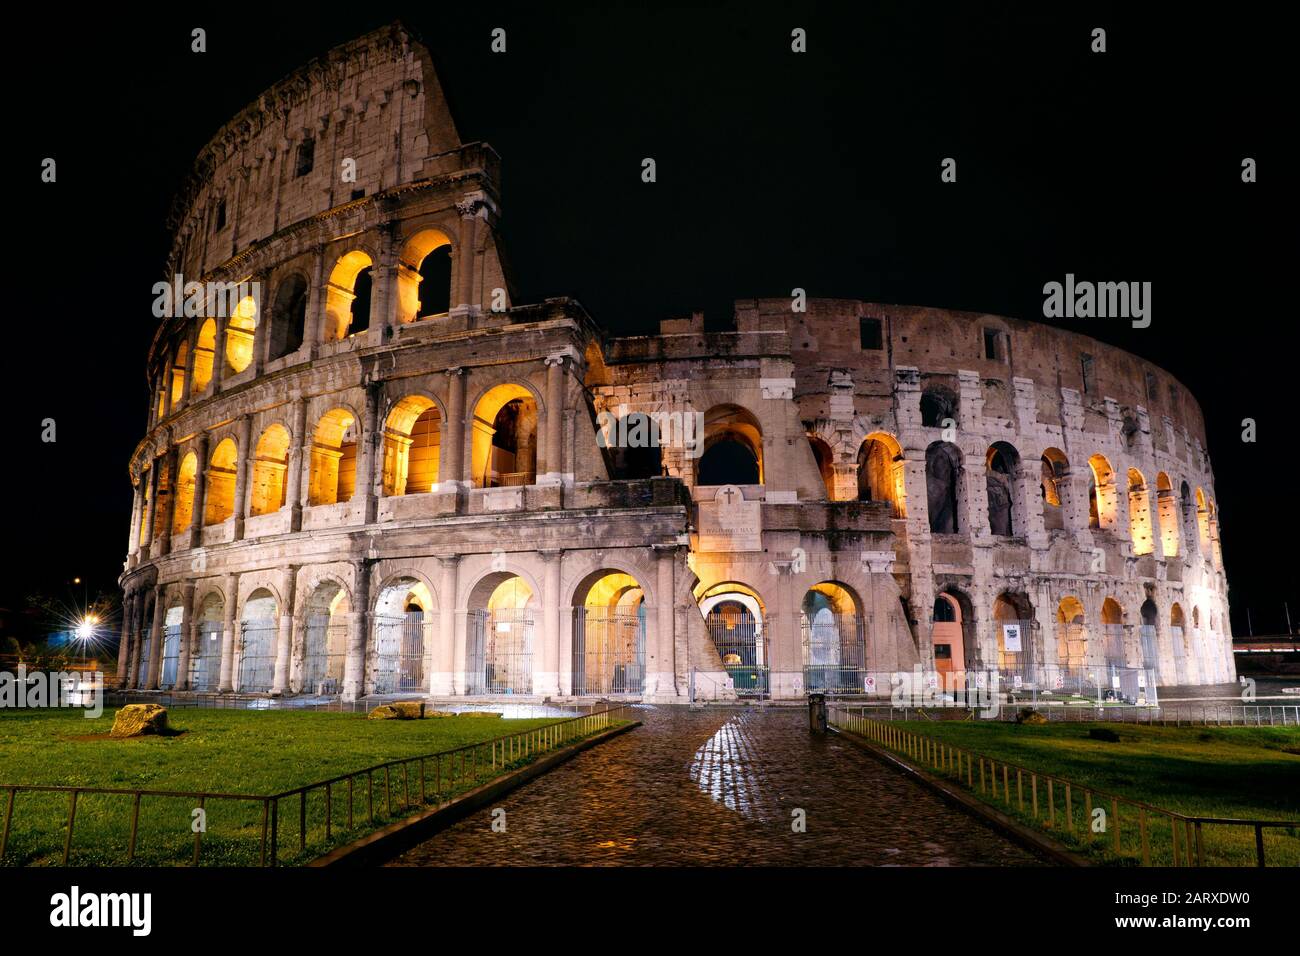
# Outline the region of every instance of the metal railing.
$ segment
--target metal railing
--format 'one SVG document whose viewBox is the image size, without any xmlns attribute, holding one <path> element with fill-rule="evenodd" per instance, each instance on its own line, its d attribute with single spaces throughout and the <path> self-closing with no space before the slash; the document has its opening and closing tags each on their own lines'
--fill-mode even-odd
<svg viewBox="0 0 1300 956">
<path fill-rule="evenodd" d="M 1206 866 L 1206 827 L 1247 828 L 1253 830 L 1256 867 L 1266 866 L 1265 832 L 1280 830 L 1292 839 L 1300 835 L 1300 820 L 1286 821 L 1190 816 L 947 743 L 933 736 L 869 717 L 864 712 L 831 704 L 827 709 L 828 723 L 840 730 L 856 734 L 920 767 L 977 793 L 981 799 L 1032 822 L 1036 826 L 1088 849 L 1099 848 L 1120 859 L 1140 862 L 1142 866 Z"/>
<path fill-rule="evenodd" d="M 230 793 L 48 785 L 0 784 L 4 815 L 0 836 L 0 864 L 9 852 L 16 804 L 22 794 L 62 794 L 67 800 L 60 864 L 72 863 L 79 807 L 84 809 L 87 797 L 108 797 L 124 804 L 130 816 L 125 862 L 136 863 L 140 851 L 141 813 L 174 801 L 167 809 L 176 814 L 163 854 L 151 853 L 145 863 L 177 863 L 183 843 L 191 865 L 200 866 L 205 846 L 215 843 L 223 864 L 268 866 L 301 862 L 328 851 L 342 837 L 355 838 L 377 825 L 424 807 L 440 805 L 546 753 L 611 727 L 615 722 L 631 719 L 630 707 L 619 705 L 452 749 L 391 760 L 269 795 Z M 96 806 L 89 824 L 111 842 L 119 838 L 105 806 Z M 247 812 L 226 818 L 212 813 L 212 804 L 246 805 Z M 214 823 L 222 826 L 223 833 L 212 836 Z M 102 845 L 92 849 L 102 854 Z"/>
</svg>

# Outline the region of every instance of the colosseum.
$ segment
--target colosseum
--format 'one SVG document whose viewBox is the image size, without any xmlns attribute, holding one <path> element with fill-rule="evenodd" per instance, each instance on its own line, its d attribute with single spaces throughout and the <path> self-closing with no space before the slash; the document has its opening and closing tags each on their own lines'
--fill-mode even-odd
<svg viewBox="0 0 1300 956">
<path fill-rule="evenodd" d="M 738 299 L 730 331 L 706 331 L 701 315 L 663 320 L 656 335 L 610 336 L 570 297 L 518 304 L 498 245 L 500 160 L 487 144 L 460 141 L 426 48 L 396 23 L 344 45 L 277 82 L 211 138 L 175 203 L 166 283 L 203 283 L 198 309 L 172 308 L 148 351 L 149 425 L 128 466 L 134 490 L 118 674 L 125 689 L 342 698 L 417 694 L 533 700 L 626 695 L 657 703 L 744 697 L 794 699 L 811 691 L 886 696 L 897 671 L 956 681 L 970 673 L 1044 691 L 1150 696 L 1157 686 L 1234 681 L 1226 587 L 1202 416 L 1193 396 L 1160 367 L 1080 334 L 993 315 L 817 298 Z M 209 292 L 251 289 L 226 309 Z"/>
</svg>

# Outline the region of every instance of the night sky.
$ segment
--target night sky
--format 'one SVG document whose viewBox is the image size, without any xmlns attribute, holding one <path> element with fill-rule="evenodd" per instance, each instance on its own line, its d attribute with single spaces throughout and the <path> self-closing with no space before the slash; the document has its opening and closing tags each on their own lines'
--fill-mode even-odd
<svg viewBox="0 0 1300 956">
<path fill-rule="evenodd" d="M 1117 319 L 1059 323 L 1142 355 L 1176 375 L 1202 403 L 1208 426 L 1235 632 L 1244 635 L 1249 605 L 1256 634 L 1282 631 L 1284 599 L 1298 625 L 1295 382 L 1296 171 L 1283 139 L 1297 120 L 1290 33 L 1258 10 L 1173 21 L 1094 4 L 1053 11 L 884 4 L 693 7 L 525 4 L 398 7 L 294 5 L 292 12 L 240 6 L 218 12 L 150 12 L 150 22 L 30 22 L 20 44 L 45 55 L 10 96 L 12 183 L 21 194 L 23 254 L 9 256 L 10 315 L 4 360 L 16 435 L 3 476 L 9 535 L 0 607 L 19 611 L 32 591 L 65 596 L 73 576 L 114 594 L 126 548 L 131 500 L 126 464 L 146 425 L 145 354 L 156 323 L 149 309 L 169 243 L 163 222 L 173 193 L 209 136 L 265 88 L 327 49 L 399 17 L 431 48 L 463 141 L 487 140 L 503 158 L 503 239 L 522 302 L 573 294 L 613 333 L 652 332 L 658 320 L 702 310 L 713 328 L 728 322 L 734 298 L 807 294 L 974 310 L 1041 320 L 1043 283 L 1071 272 L 1082 278 L 1153 282 L 1153 325 L 1140 331 Z M 39 182 L 41 158 L 57 158 L 58 184 Z M 958 183 L 940 183 L 939 161 L 958 159 Z M 191 28 L 208 30 L 208 53 L 190 53 Z M 1089 52 L 1091 29 L 1107 29 L 1108 53 Z M 1241 159 L 1258 160 L 1259 183 L 1241 183 Z M 808 53 L 790 52 L 792 28 L 807 29 Z M 641 183 L 640 161 L 655 157 L 659 182 Z M 507 54 L 490 52 L 490 31 L 507 29 Z M 1242 418 L 1257 420 L 1258 442 L 1242 443 Z M 57 420 L 57 443 L 41 442 L 42 419 Z"/>
</svg>

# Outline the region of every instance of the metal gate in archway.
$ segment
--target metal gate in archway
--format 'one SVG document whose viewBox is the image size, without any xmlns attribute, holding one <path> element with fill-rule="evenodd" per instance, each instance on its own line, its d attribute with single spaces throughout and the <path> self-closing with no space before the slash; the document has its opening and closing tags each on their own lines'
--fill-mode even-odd
<svg viewBox="0 0 1300 956">
<path fill-rule="evenodd" d="M 304 641 L 302 692 L 312 694 L 338 694 L 342 685 L 346 652 L 347 623 L 335 621 L 328 615 L 314 615 L 307 619 Z"/>
<path fill-rule="evenodd" d="M 803 612 L 801 619 L 804 668 L 804 684 L 806 691 L 837 695 L 865 693 L 866 685 L 866 647 L 864 623 L 855 613 L 838 613 L 826 608 L 821 608 L 811 615 Z"/>
<path fill-rule="evenodd" d="M 424 636 L 425 624 L 423 611 L 409 611 L 402 615 L 380 615 L 375 618 L 375 665 L 372 692 L 378 694 L 421 692 L 425 687 L 424 662 L 425 641 Z"/>
<path fill-rule="evenodd" d="M 604 607 L 574 607 L 573 612 L 573 639 L 572 646 L 573 694 L 580 695 L 640 694 L 644 692 L 645 679 L 646 607 L 642 604 L 634 610 Z"/>
<path fill-rule="evenodd" d="M 481 610 L 469 612 L 467 623 L 466 694 L 532 694 L 533 644 L 533 622 L 528 608 L 508 608 L 490 612 Z"/>
<path fill-rule="evenodd" d="M 706 629 L 738 696 L 743 697 L 764 697 L 770 695 L 770 665 L 769 650 L 763 627 L 750 609 L 736 602 L 727 601 L 714 606 L 705 617 Z"/>
<path fill-rule="evenodd" d="M 168 625 L 164 630 L 164 636 L 162 662 L 159 685 L 160 690 L 170 690 L 176 687 L 181 642 L 182 638 L 182 624 Z"/>
<path fill-rule="evenodd" d="M 219 621 L 202 621 L 199 627 L 198 646 L 192 649 L 190 664 L 190 689 L 197 691 L 214 691 L 218 688 L 222 640 L 223 636 L 223 624 Z"/>
<path fill-rule="evenodd" d="M 279 628 L 274 621 L 245 621 L 242 625 L 239 673 L 240 677 L 239 690 L 246 693 L 267 693 L 271 691 L 274 675 L 275 651 Z"/>
<path fill-rule="evenodd" d="M 1038 679 L 1036 645 L 1036 622 L 1031 619 L 995 621 L 997 629 L 998 668 L 1002 685 L 1009 690 L 1035 684 Z"/>
</svg>

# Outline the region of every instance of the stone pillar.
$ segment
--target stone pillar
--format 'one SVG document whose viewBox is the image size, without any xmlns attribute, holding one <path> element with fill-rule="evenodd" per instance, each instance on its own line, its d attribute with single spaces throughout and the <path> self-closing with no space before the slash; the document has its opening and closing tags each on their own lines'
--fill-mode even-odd
<svg viewBox="0 0 1300 956">
<path fill-rule="evenodd" d="M 237 636 L 238 575 L 231 575 L 226 578 L 225 593 L 226 598 L 223 613 L 223 631 L 219 672 L 218 692 L 223 693 L 233 692 L 233 671 L 235 644 Z"/>
<path fill-rule="evenodd" d="M 186 408 L 190 403 L 193 392 L 192 384 L 197 348 L 197 335 L 193 325 L 187 339 L 187 356 L 182 387 L 181 405 Z"/>
<path fill-rule="evenodd" d="M 450 695 L 456 693 L 454 678 L 456 636 L 455 630 L 459 555 L 438 555 L 440 567 L 439 598 L 439 632 L 430 676 L 429 693 L 436 695 Z"/>
<path fill-rule="evenodd" d="M 987 544 L 992 543 L 992 537 L 989 525 L 986 464 L 982 454 L 965 454 L 963 458 L 962 497 L 957 506 L 961 509 L 958 532 L 970 536 L 972 542 Z"/>
<path fill-rule="evenodd" d="M 366 387 L 365 404 L 363 414 L 363 430 L 357 466 L 357 491 L 361 494 L 363 523 L 372 524 L 377 518 L 376 474 L 379 470 L 375 465 L 381 455 L 382 439 L 378 425 L 381 382 L 369 382 Z"/>
<path fill-rule="evenodd" d="M 562 550 L 539 550 L 538 554 L 544 562 L 544 574 L 542 602 L 543 621 L 541 654 L 534 666 L 533 679 L 533 693 L 542 696 L 559 695 L 560 643 L 560 602 Z"/>
<path fill-rule="evenodd" d="M 478 214 L 482 204 L 479 200 L 471 198 L 456 204 L 457 209 L 461 216 L 457 250 L 458 256 L 457 309 L 471 310 L 475 304 L 473 293 L 474 263 L 477 240 L 477 224 Z"/>
<path fill-rule="evenodd" d="M 145 488 L 144 479 L 141 475 L 133 484 L 133 500 L 128 552 L 129 558 L 129 566 L 134 567 L 138 557 L 138 550 L 140 546 L 140 530 L 145 504 Z"/>
<path fill-rule="evenodd" d="M 646 682 L 645 696 L 651 700 L 679 696 L 676 678 L 677 670 L 675 647 L 675 569 L 679 548 L 676 544 L 653 545 L 656 562 L 656 606 L 653 633 L 647 636 Z"/>
<path fill-rule="evenodd" d="M 217 316 L 216 325 L 212 371 L 210 383 L 211 394 L 216 395 L 220 390 L 225 375 L 226 357 L 226 348 L 225 341 L 228 322 L 228 316 Z"/>
<path fill-rule="evenodd" d="M 197 463 L 194 486 L 194 495 L 192 507 L 189 545 L 192 550 L 202 547 L 202 533 L 205 511 L 206 482 L 208 463 L 209 435 L 206 431 L 200 431 L 195 440 L 195 451 Z"/>
<path fill-rule="evenodd" d="M 189 675 L 191 655 L 198 638 L 198 623 L 193 607 L 196 587 L 194 582 L 186 582 L 182 588 L 183 600 L 181 634 L 181 645 L 179 655 L 175 690 L 187 690 L 189 686 Z"/>
<path fill-rule="evenodd" d="M 458 490 L 465 485 L 465 396 L 466 385 L 464 368 L 454 367 L 446 370 L 448 378 L 448 411 L 447 434 L 441 443 L 439 487 L 440 491 Z"/>
<path fill-rule="evenodd" d="M 858 493 L 858 463 L 854 460 L 837 462 L 832 464 L 833 475 L 832 480 L 832 486 L 828 491 L 828 498 L 835 501 L 853 501 L 857 499 Z"/>
<path fill-rule="evenodd" d="M 371 562 L 364 559 L 355 563 L 354 581 L 354 603 L 352 612 L 348 616 L 348 640 L 341 699 L 347 701 L 354 701 L 364 694 L 365 662 L 366 646 L 369 621 Z"/>
<path fill-rule="evenodd" d="M 154 610 L 151 633 L 150 655 L 147 664 L 147 677 L 145 683 L 145 689 L 150 690 L 158 689 L 163 646 L 163 628 L 165 613 L 165 587 L 160 584 L 155 586 L 155 597 Z"/>
<path fill-rule="evenodd" d="M 167 496 L 165 502 L 162 502 L 163 511 L 162 516 L 162 529 L 158 549 L 158 557 L 164 556 L 170 553 L 177 485 L 178 455 L 178 448 L 173 444 L 169 444 L 169 448 L 164 457 L 167 479 Z"/>
<path fill-rule="evenodd" d="M 288 690 L 293 629 L 293 616 L 295 604 L 295 585 L 296 567 L 291 565 L 282 569 L 280 581 L 281 605 L 271 695 L 282 695 Z"/>
<path fill-rule="evenodd" d="M 143 639 L 145 596 L 143 591 L 137 591 L 130 620 L 131 637 L 131 646 L 129 662 L 126 677 L 126 686 L 132 688 L 139 686 L 140 680 L 139 673 Z"/>
<path fill-rule="evenodd" d="M 158 477 L 158 462 L 156 458 L 150 460 L 148 482 L 149 482 L 146 509 L 146 513 L 140 549 L 141 560 L 148 560 L 151 554 L 157 501 Z"/>
<path fill-rule="evenodd" d="M 307 408 L 305 400 L 300 397 L 294 400 L 291 413 L 293 431 L 290 442 L 286 494 L 286 500 L 290 509 L 290 531 L 295 533 L 301 531 L 303 502 L 302 497 L 304 463 L 310 460 L 310 448 L 306 423 Z"/>
<path fill-rule="evenodd" d="M 561 484 L 563 480 L 564 463 L 562 450 L 565 360 L 564 354 L 555 354 L 547 357 L 545 361 L 547 369 L 546 388 L 546 409 L 544 454 L 546 472 L 535 479 L 538 484 Z"/>
<path fill-rule="evenodd" d="M 320 347 L 324 339 L 325 310 L 327 298 L 324 273 L 324 247 L 318 247 L 314 250 L 312 278 L 308 290 L 304 335 L 308 360 L 320 355 Z"/>
<path fill-rule="evenodd" d="M 238 420 L 236 433 L 237 449 L 236 474 L 233 505 L 234 529 L 233 540 L 242 540 L 244 536 L 250 467 L 253 456 L 250 446 L 252 421 L 250 415 L 245 414 Z"/>
<path fill-rule="evenodd" d="M 169 360 L 164 365 L 161 375 L 161 405 L 162 409 L 160 418 L 164 419 L 171 415 L 172 409 L 172 404 L 171 400 L 172 394 L 171 380 L 172 376 L 172 368 Z"/>
<path fill-rule="evenodd" d="M 130 661 L 130 651 L 132 640 L 132 619 L 137 598 L 135 592 L 129 592 L 124 595 L 122 623 L 117 662 L 117 684 L 119 689 L 124 689 L 129 685 L 127 673 Z"/>
</svg>

